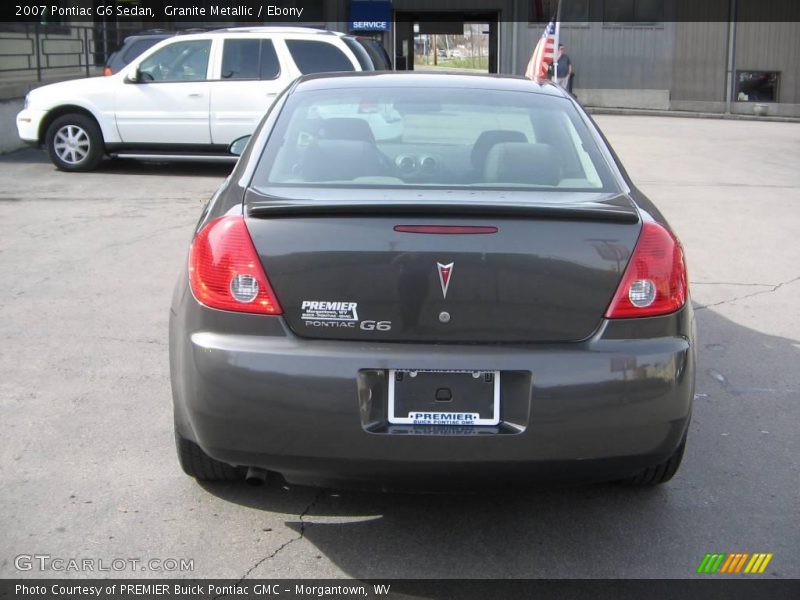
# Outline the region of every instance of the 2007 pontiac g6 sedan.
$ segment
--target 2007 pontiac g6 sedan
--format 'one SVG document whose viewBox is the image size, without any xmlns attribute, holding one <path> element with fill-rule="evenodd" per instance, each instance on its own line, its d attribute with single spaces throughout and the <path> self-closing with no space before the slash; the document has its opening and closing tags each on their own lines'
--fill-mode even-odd
<svg viewBox="0 0 800 600">
<path fill-rule="evenodd" d="M 314 485 L 423 487 L 440 483 L 511 484 L 547 480 L 619 480 L 635 485 L 656 485 L 672 479 L 682 458 L 691 414 L 695 373 L 694 325 L 682 247 L 660 212 L 634 185 L 594 123 L 570 96 L 556 85 L 509 77 L 371 73 L 302 77 L 276 101 L 250 140 L 235 141 L 230 150 L 246 145 L 233 172 L 203 211 L 173 298 L 170 325 L 170 360 L 178 454 L 184 471 L 198 479 L 263 481 L 269 472 L 278 472 L 289 482 Z"/>
</svg>

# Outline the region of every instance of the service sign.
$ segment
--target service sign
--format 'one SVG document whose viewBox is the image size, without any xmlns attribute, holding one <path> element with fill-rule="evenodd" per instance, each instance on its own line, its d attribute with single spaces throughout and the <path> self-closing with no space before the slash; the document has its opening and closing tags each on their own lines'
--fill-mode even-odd
<svg viewBox="0 0 800 600">
<path fill-rule="evenodd" d="M 392 4 L 390 1 L 376 0 L 372 1 L 368 0 L 358 0 L 350 2 L 350 13 L 349 30 L 362 32 L 371 31 L 390 31 L 392 23 Z"/>
</svg>

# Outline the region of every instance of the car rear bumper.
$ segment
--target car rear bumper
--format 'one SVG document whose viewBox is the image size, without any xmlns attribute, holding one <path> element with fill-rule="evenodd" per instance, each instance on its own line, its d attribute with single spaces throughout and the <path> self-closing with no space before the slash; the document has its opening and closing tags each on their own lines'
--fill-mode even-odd
<svg viewBox="0 0 800 600">
<path fill-rule="evenodd" d="M 631 321 L 606 321 L 589 341 L 567 344 L 486 346 L 367 343 L 300 339 L 289 331 L 281 318 L 231 314 L 202 307 L 187 292 L 171 316 L 170 355 L 176 426 L 182 436 L 198 443 L 207 454 L 224 462 L 280 471 L 288 480 L 301 483 L 360 482 L 420 482 L 426 479 L 486 477 L 603 480 L 623 477 L 667 459 L 683 440 L 690 418 L 694 387 L 695 358 L 692 311 L 689 306 L 670 316 Z M 501 426 L 480 431 L 435 427 L 390 426 L 386 420 L 385 373 L 390 369 L 473 369 L 502 371 Z"/>
</svg>

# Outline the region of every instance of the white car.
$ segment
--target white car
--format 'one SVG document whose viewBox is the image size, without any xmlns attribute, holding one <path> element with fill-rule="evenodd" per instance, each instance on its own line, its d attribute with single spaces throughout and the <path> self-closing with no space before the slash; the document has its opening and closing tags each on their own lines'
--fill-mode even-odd
<svg viewBox="0 0 800 600">
<path fill-rule="evenodd" d="M 252 133 L 261 117 L 279 95 L 300 75 L 319 72 L 375 70 L 386 67 L 374 63 L 358 38 L 334 32 L 304 28 L 257 27 L 227 29 L 168 38 L 141 55 L 115 75 L 60 82 L 35 89 L 26 96 L 23 110 L 16 117 L 20 139 L 35 145 L 44 145 L 56 167 L 66 171 L 88 171 L 94 169 L 105 156 L 163 160 L 167 159 L 236 160 L 226 150 L 233 140 Z"/>
</svg>

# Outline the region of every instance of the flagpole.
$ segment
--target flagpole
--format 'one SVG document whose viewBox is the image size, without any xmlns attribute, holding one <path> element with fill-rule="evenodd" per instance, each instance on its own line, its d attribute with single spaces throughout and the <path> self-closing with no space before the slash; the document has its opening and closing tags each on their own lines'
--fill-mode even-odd
<svg viewBox="0 0 800 600">
<path fill-rule="evenodd" d="M 557 84 L 558 80 L 557 70 L 558 56 L 558 50 L 560 42 L 560 28 L 561 6 L 561 0 L 557 0 L 557 4 L 555 30 L 553 61 L 553 79 Z"/>
</svg>

